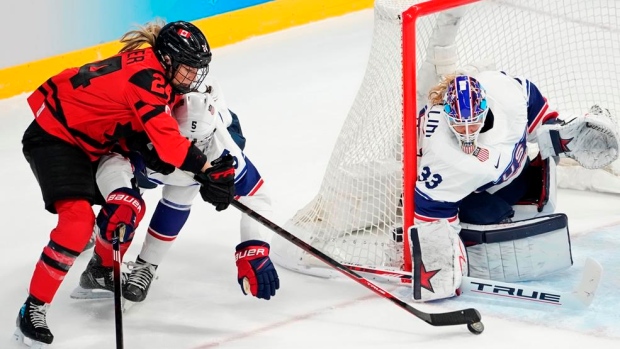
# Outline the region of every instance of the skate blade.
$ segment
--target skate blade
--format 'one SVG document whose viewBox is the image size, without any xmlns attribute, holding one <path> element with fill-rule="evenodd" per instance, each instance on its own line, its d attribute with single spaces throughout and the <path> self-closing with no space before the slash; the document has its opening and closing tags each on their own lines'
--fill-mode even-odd
<svg viewBox="0 0 620 349">
<path fill-rule="evenodd" d="M 31 349 L 43 349 L 48 348 L 48 344 L 41 342 L 33 340 L 25 336 L 19 328 L 17 328 L 13 335 L 13 341 L 19 345 L 22 346 L 22 345 L 30 348 Z"/>
<path fill-rule="evenodd" d="M 114 293 L 106 290 L 96 289 L 85 289 L 79 286 L 77 286 L 70 295 L 70 298 L 75 299 L 113 299 Z"/>
<path fill-rule="evenodd" d="M 137 303 L 126 299 L 125 297 L 121 298 L 122 310 L 123 314 L 124 313 L 130 310 L 133 306 L 137 304 Z"/>
</svg>

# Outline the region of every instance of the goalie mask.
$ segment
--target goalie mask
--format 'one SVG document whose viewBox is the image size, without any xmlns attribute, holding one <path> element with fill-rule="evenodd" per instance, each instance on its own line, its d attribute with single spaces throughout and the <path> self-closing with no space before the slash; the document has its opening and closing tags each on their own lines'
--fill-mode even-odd
<svg viewBox="0 0 620 349">
<path fill-rule="evenodd" d="M 449 126 L 459 141 L 461 148 L 465 153 L 470 154 L 475 150 L 477 138 L 483 126 L 488 110 L 485 91 L 477 80 L 469 76 L 459 75 L 449 84 L 444 99 L 444 110 Z"/>
<path fill-rule="evenodd" d="M 204 151 L 209 145 L 213 137 L 215 130 L 215 118 L 218 115 L 214 105 L 213 99 L 210 95 L 201 93 L 192 92 L 182 96 L 182 98 L 174 107 L 172 111 L 172 115 L 178 122 L 180 133 L 184 136 L 200 149 Z"/>
</svg>

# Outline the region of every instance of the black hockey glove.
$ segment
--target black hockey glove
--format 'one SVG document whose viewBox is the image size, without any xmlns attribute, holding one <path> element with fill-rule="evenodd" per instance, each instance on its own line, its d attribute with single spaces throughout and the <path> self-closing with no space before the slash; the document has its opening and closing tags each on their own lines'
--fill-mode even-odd
<svg viewBox="0 0 620 349">
<path fill-rule="evenodd" d="M 154 148 L 149 150 L 148 148 L 141 152 L 145 163 L 148 168 L 163 175 L 168 175 L 175 171 L 176 167 L 173 165 L 167 163 L 162 160 L 157 153 Z"/>
<path fill-rule="evenodd" d="M 175 171 L 175 166 L 167 163 L 162 160 L 161 159 L 152 145 L 146 133 L 140 132 L 127 138 L 127 147 L 133 151 L 139 152 L 146 166 L 153 171 L 166 175 L 167 175 Z"/>
<path fill-rule="evenodd" d="M 235 173 L 233 165 L 234 161 L 232 155 L 228 154 L 211 162 L 212 166 L 204 172 L 195 175 L 194 179 L 201 184 L 200 193 L 204 201 L 208 202 L 214 205 L 217 211 L 221 211 L 227 208 L 234 198 L 235 193 L 234 180 Z"/>
</svg>

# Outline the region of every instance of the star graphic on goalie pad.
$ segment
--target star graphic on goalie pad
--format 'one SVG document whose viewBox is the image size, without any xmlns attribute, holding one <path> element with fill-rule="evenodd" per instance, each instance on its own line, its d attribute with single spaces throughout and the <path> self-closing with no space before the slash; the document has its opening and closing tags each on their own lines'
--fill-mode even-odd
<svg viewBox="0 0 620 349">
<path fill-rule="evenodd" d="M 572 138 L 567 139 L 561 138 L 560 139 L 560 146 L 563 152 L 568 152 L 571 150 L 568 148 L 568 144 L 574 139 Z"/>
<path fill-rule="evenodd" d="M 431 271 L 427 271 L 425 266 L 422 262 L 420 268 L 420 285 L 421 287 L 426 289 L 431 292 L 434 293 L 434 291 L 431 282 L 431 278 L 432 278 L 442 269 L 439 269 Z"/>
</svg>

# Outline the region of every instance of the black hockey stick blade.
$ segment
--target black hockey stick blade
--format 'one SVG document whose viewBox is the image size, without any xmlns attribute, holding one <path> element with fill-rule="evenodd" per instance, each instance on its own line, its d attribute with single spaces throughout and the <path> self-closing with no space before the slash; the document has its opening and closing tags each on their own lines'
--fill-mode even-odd
<svg viewBox="0 0 620 349">
<path fill-rule="evenodd" d="M 420 310 L 401 300 L 397 297 L 330 257 L 266 218 L 240 202 L 233 199 L 231 205 L 260 223 L 288 241 L 335 269 L 379 295 L 389 300 L 403 309 L 429 324 L 435 326 L 467 325 L 468 330 L 475 334 L 483 333 L 484 327 L 481 321 L 481 314 L 475 309 L 467 309 L 443 313 L 427 313 Z"/>
</svg>

